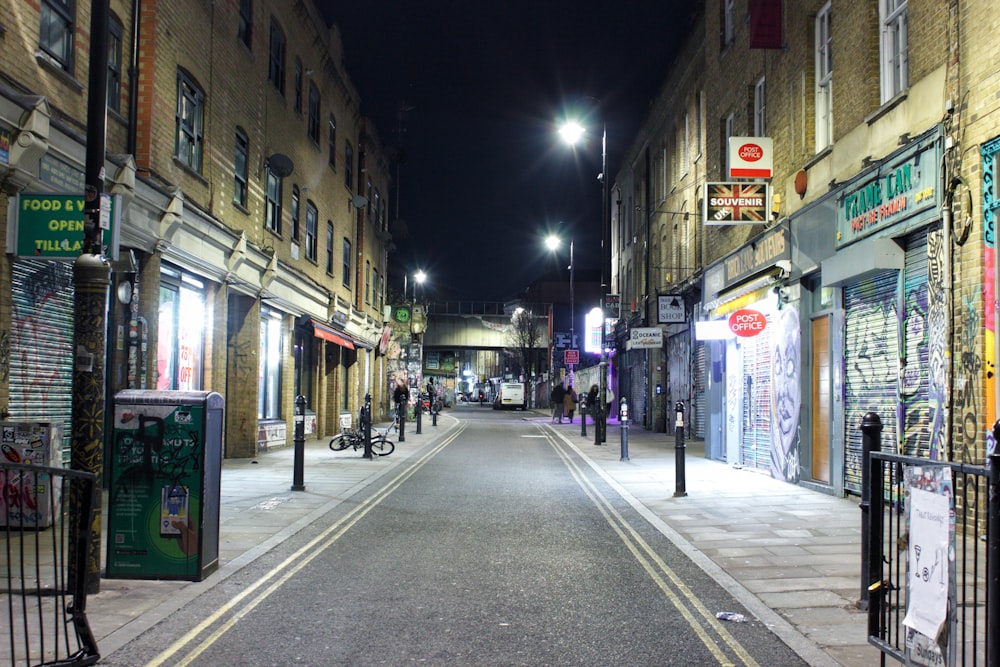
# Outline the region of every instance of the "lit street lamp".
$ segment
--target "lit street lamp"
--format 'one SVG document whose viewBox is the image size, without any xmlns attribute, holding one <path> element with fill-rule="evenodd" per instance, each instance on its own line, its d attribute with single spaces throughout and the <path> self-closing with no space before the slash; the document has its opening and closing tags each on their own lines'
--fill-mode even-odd
<svg viewBox="0 0 1000 667">
<path fill-rule="evenodd" d="M 574 252 L 574 242 L 571 238 L 569 248 L 569 263 L 570 277 L 569 284 L 570 306 L 571 315 L 570 318 L 570 350 L 575 349 L 575 313 L 574 290 L 574 275 L 575 271 Z M 553 234 L 546 237 L 545 242 L 549 250 L 554 252 L 558 248 L 561 243 L 561 239 L 557 236 Z M 569 366 L 570 384 L 573 384 L 573 364 L 566 364 Z"/>
<path fill-rule="evenodd" d="M 606 334 L 606 315 L 605 308 L 608 284 L 610 239 L 610 211 L 608 205 L 608 193 L 609 181 L 607 171 L 607 132 L 606 123 L 602 123 L 602 152 L 601 171 L 598 177 L 602 184 L 602 204 L 601 217 L 602 235 L 601 258 L 601 343 L 598 404 L 595 428 L 595 444 L 599 445 L 606 441 L 606 419 L 607 375 L 608 363 Z M 561 137 L 570 145 L 575 145 L 586 133 L 584 126 L 575 121 L 567 121 L 562 124 L 558 130 Z"/>
</svg>

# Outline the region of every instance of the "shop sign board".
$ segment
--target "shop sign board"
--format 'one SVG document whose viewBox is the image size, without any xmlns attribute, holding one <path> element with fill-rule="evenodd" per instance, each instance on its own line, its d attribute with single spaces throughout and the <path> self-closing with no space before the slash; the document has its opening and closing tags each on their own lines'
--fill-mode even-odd
<svg viewBox="0 0 1000 667">
<path fill-rule="evenodd" d="M 576 365 L 580 363 L 579 350 L 575 349 L 569 349 L 564 351 L 564 365 Z"/>
<path fill-rule="evenodd" d="M 731 136 L 729 140 L 728 150 L 730 178 L 771 178 L 773 167 L 773 143 L 770 137 L 741 137 Z"/>
<path fill-rule="evenodd" d="M 674 294 L 675 295 L 662 295 L 658 296 L 658 323 L 682 323 L 686 322 L 684 300 L 682 296 Z"/>
<path fill-rule="evenodd" d="M 663 347 L 663 331 L 658 327 L 639 327 L 630 330 L 630 349 L 659 349 Z"/>
<path fill-rule="evenodd" d="M 711 225 L 761 224 L 769 219 L 768 211 L 770 198 L 768 185 L 764 183 L 720 182 L 716 183 L 706 183 L 703 201 L 703 224 Z"/>
<path fill-rule="evenodd" d="M 889 159 L 844 187 L 843 193 L 838 199 L 836 222 L 836 247 L 840 248 L 872 235 L 881 230 L 906 220 L 910 220 L 922 213 L 936 217 L 939 205 L 940 143 L 932 136 L 920 142 L 916 142 L 894 158 Z"/>
<path fill-rule="evenodd" d="M 729 316 L 728 321 L 729 328 L 736 336 L 743 337 L 753 337 L 763 332 L 767 324 L 766 316 L 762 312 L 752 309 L 742 309 L 734 312 Z"/>
<path fill-rule="evenodd" d="M 84 238 L 84 199 L 83 195 L 22 193 L 17 196 L 16 207 L 15 244 L 17 257 L 74 260 L 82 253 Z M 102 251 L 107 256 L 117 260 L 121 209 L 121 195 L 103 194 L 101 207 Z"/>
</svg>

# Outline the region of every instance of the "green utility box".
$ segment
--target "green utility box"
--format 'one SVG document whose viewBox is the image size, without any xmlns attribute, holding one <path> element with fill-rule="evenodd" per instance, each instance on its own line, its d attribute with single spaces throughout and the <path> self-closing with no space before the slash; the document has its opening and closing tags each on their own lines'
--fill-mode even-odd
<svg viewBox="0 0 1000 667">
<path fill-rule="evenodd" d="M 107 456 L 109 482 L 106 577 L 113 578 L 202 580 L 218 568 L 219 544 L 219 518 L 224 400 L 219 393 L 197 391 L 127 390 L 115 395 L 113 439 Z"/>
</svg>

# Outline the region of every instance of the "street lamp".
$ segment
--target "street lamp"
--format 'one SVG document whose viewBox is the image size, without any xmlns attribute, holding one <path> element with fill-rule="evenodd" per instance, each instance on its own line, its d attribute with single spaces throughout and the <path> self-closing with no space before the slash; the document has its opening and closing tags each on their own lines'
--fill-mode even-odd
<svg viewBox="0 0 1000 667">
<path fill-rule="evenodd" d="M 571 317 L 570 322 L 570 350 L 575 349 L 575 315 L 574 282 L 575 265 L 574 258 L 574 242 L 571 238 L 569 248 L 569 268 L 570 272 L 569 289 Z M 553 252 L 561 245 L 561 239 L 557 236 L 552 234 L 546 237 L 545 242 L 548 249 Z M 567 364 L 569 368 L 570 384 L 573 384 L 573 364 Z"/>
<path fill-rule="evenodd" d="M 610 239 L 610 211 L 608 205 L 608 193 L 609 181 L 607 171 L 607 130 L 606 123 L 602 123 L 602 152 L 601 171 L 597 178 L 602 184 L 602 203 L 601 220 L 602 230 L 601 263 L 601 340 L 599 394 L 595 427 L 595 446 L 606 441 L 606 419 L 607 373 L 608 363 L 606 333 L 606 313 L 605 308 L 608 284 Z M 578 122 L 570 120 L 563 123 L 558 131 L 563 140 L 574 146 L 586 133 L 585 127 Z"/>
<path fill-rule="evenodd" d="M 422 286 L 428 276 L 421 270 L 418 270 L 414 276 L 415 281 L 414 290 L 414 303 L 416 300 L 417 286 Z"/>
</svg>

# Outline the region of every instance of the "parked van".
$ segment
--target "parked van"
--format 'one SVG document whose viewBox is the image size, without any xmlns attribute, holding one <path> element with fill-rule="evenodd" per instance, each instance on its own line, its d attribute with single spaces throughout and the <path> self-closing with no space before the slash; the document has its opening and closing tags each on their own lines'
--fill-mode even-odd
<svg viewBox="0 0 1000 667">
<path fill-rule="evenodd" d="M 500 389 L 498 395 L 493 404 L 493 409 L 526 409 L 525 391 L 523 383 L 507 383 L 505 382 L 500 384 Z"/>
</svg>

